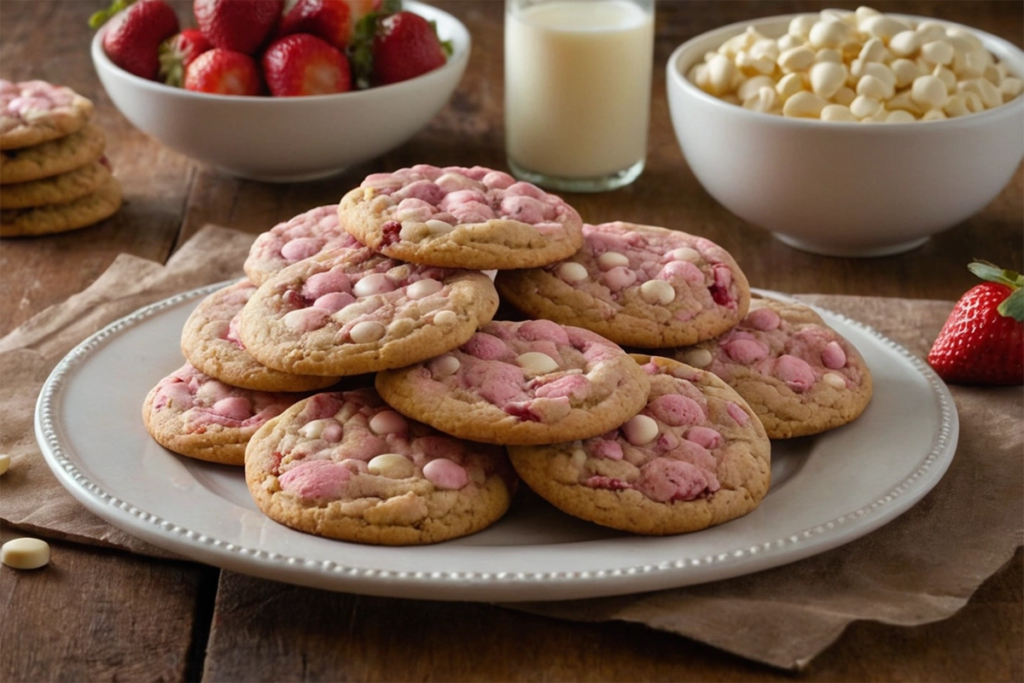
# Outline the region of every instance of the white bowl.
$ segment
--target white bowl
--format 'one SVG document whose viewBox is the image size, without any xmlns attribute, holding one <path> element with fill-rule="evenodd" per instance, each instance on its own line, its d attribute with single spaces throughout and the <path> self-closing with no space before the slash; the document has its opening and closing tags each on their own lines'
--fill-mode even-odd
<svg viewBox="0 0 1024 683">
<path fill-rule="evenodd" d="M 982 209 L 1006 187 L 1024 157 L 1024 96 L 984 112 L 941 121 L 888 124 L 842 123 L 790 118 L 751 111 L 718 99 L 702 91 L 685 77 L 691 67 L 729 38 L 752 26 L 771 38 L 782 36 L 794 14 L 736 23 L 693 38 L 676 49 L 667 63 L 667 88 L 672 122 L 683 154 L 700 183 L 722 205 L 740 218 L 770 231 L 783 242 L 805 251 L 836 256 L 878 256 L 904 252 L 922 245 L 930 236 L 956 225 Z M 989 51 L 1018 75 L 1024 74 L 1024 53 L 1006 40 L 963 26 L 979 37 Z M 903 17 L 918 22 L 931 18 Z"/>
<path fill-rule="evenodd" d="M 102 29 L 94 37 L 90 52 L 99 77 L 113 103 L 133 125 L 170 148 L 236 176 L 272 182 L 288 182 L 310 180 L 335 174 L 346 168 L 373 159 L 402 144 L 426 126 L 448 100 L 463 76 L 471 48 L 471 37 L 465 26 L 450 14 L 421 3 L 407 0 L 403 7 L 436 22 L 440 37 L 453 42 L 454 51 L 447 63 L 439 69 L 401 83 L 341 94 L 290 98 L 225 96 L 193 92 L 137 77 L 112 64 L 102 48 Z"/>
</svg>

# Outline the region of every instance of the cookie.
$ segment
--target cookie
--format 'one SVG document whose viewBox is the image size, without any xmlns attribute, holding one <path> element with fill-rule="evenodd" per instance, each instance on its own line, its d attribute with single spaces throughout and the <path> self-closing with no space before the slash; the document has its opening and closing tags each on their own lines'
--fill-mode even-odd
<svg viewBox="0 0 1024 683">
<path fill-rule="evenodd" d="M 578 328 L 561 326 L 546 319 L 520 322 L 495 321 L 488 324 L 461 346 L 429 361 L 377 375 L 375 384 L 383 399 L 404 414 L 450 434 L 470 440 L 489 443 L 527 445 L 545 444 L 592 437 L 613 429 L 640 410 L 646 402 L 649 386 L 648 377 L 620 347 L 592 332 Z"/>
<path fill-rule="evenodd" d="M 535 269 L 499 272 L 495 283 L 504 300 L 530 316 L 590 329 L 621 345 L 650 349 L 687 345 L 719 335 L 743 318 L 749 305 L 750 291 L 746 277 L 730 254 L 708 239 L 658 227 L 615 222 L 583 226 L 584 245 L 580 251 L 562 262 Z"/>
<path fill-rule="evenodd" d="M 597 437 L 546 446 L 508 448 L 515 470 L 531 489 L 566 513 L 608 527 L 639 534 L 666 535 L 696 531 L 740 517 L 755 509 L 768 491 L 770 480 L 770 443 L 762 425 L 740 396 L 714 375 L 662 357 L 634 356 L 636 362 L 650 377 L 651 391 L 645 407 L 621 426 Z"/>
<path fill-rule="evenodd" d="M 100 160 L 63 174 L 28 182 L 4 185 L 0 194 L 0 209 L 19 209 L 66 203 L 93 193 L 111 177 L 109 166 Z"/>
<path fill-rule="evenodd" d="M 269 368 L 257 362 L 246 350 L 238 335 L 238 327 L 241 310 L 258 288 L 254 284 L 244 280 L 210 294 L 195 308 L 186 321 L 182 332 L 181 349 L 186 359 L 201 372 L 232 386 L 265 392 L 307 392 L 326 388 L 337 382 L 338 377 L 290 374 Z"/>
<path fill-rule="evenodd" d="M 24 148 L 66 136 L 81 129 L 93 115 L 94 108 L 92 102 L 69 88 L 55 85 L 39 80 L 16 82 L 0 79 L 0 150 Z"/>
<path fill-rule="evenodd" d="M 849 423 L 858 417 L 869 403 L 872 393 L 872 376 L 863 358 L 852 344 L 827 325 L 815 311 L 806 305 L 754 296 L 748 315 L 734 328 L 715 339 L 687 348 L 676 349 L 667 354 L 686 363 L 714 373 L 735 389 L 748 402 L 764 425 L 770 438 L 779 439 L 815 434 Z"/>
<path fill-rule="evenodd" d="M 321 252 L 343 247 L 355 247 L 359 243 L 340 226 L 336 204 L 313 209 L 277 225 L 256 238 L 242 267 L 250 281 L 258 286 L 285 267 Z"/>
<path fill-rule="evenodd" d="M 391 173 L 372 174 L 342 198 L 339 209 L 342 225 L 362 243 L 381 253 L 405 261 L 442 267 L 460 267 L 486 270 L 536 267 L 566 258 L 579 249 L 582 243 L 581 220 L 577 212 L 562 199 L 526 182 L 518 182 L 508 174 L 481 167 L 465 168 L 418 165 Z"/>
<path fill-rule="evenodd" d="M 33 207 L 22 209 L 0 209 L 0 237 L 34 236 L 72 231 L 93 225 L 113 215 L 122 205 L 122 192 L 120 183 L 111 175 L 96 191 L 67 203 Z"/>
<path fill-rule="evenodd" d="M 262 364 L 288 373 L 345 376 L 405 366 L 443 353 L 468 340 L 480 325 L 490 320 L 497 308 L 499 298 L 489 277 L 477 271 L 426 267 L 396 261 L 364 247 L 335 249 L 304 260 L 286 268 L 261 285 L 242 310 L 238 333 L 248 352 Z"/>
<path fill-rule="evenodd" d="M 79 131 L 57 139 L 30 147 L 0 151 L 0 185 L 28 182 L 65 173 L 99 160 L 103 155 L 106 139 L 103 130 L 89 123 Z"/>
<path fill-rule="evenodd" d="M 148 394 L 144 402 L 142 413 L 146 429 L 159 444 L 176 453 L 201 460 L 237 466 L 243 465 L 246 445 L 259 428 L 308 394 L 297 394 L 259 392 L 232 387 L 205 375 L 186 363 L 183 367 L 161 380 Z"/>
<path fill-rule="evenodd" d="M 423 424 L 408 420 L 389 408 L 371 388 L 357 391 L 318 394 L 294 406 L 261 428 L 249 443 L 245 459 L 246 482 L 258 507 L 273 520 L 297 530 L 340 540 L 387 545 L 429 544 L 471 534 L 496 522 L 509 508 L 516 479 L 502 447 L 470 443 L 442 434 Z"/>
</svg>

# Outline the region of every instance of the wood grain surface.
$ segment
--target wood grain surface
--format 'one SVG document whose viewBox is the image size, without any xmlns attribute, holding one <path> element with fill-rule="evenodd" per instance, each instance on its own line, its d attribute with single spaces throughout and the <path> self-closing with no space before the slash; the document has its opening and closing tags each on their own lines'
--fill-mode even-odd
<svg viewBox="0 0 1024 683">
<path fill-rule="evenodd" d="M 857 622 L 802 675 L 785 674 L 678 637 L 629 624 L 562 622 L 485 604 L 452 604 L 335 594 L 262 580 L 191 563 L 160 561 L 56 542 L 50 567 L 27 573 L 0 567 L 0 680 L 7 681 L 300 681 L 661 681 L 807 680 L 812 681 L 1024 681 L 1024 615 L 1022 553 L 986 583 L 961 612 L 944 622 L 911 628 Z M 466 22 L 475 44 L 464 79 L 451 101 L 422 132 L 399 149 L 329 179 L 303 184 L 266 184 L 235 179 L 183 157 L 140 133 L 112 105 L 90 65 L 88 16 L 106 0 L 3 0 L 0 4 L 0 77 L 15 80 L 39 78 L 68 85 L 96 102 L 97 123 L 108 132 L 108 156 L 125 190 L 126 204 L 115 217 L 97 226 L 70 234 L 0 242 L 0 334 L 5 334 L 38 312 L 89 285 L 121 252 L 163 262 L 204 224 L 214 223 L 256 234 L 311 207 L 334 202 L 366 174 L 421 163 L 503 167 L 503 3 L 495 0 L 458 0 L 434 3 Z M 876 259 L 827 258 L 796 251 L 728 213 L 697 184 L 674 139 L 665 94 L 664 65 L 673 48 L 699 32 L 742 19 L 838 6 L 853 9 L 858 3 L 661 1 L 657 4 L 655 69 L 648 168 L 633 186 L 603 195 L 566 195 L 588 221 L 622 219 L 671 227 L 707 236 L 732 252 L 754 286 L 783 291 L 955 299 L 973 283 L 965 263 L 977 256 L 1020 269 L 1024 263 L 1024 174 L 1020 168 L 1007 188 L 978 214 L 908 254 Z M 1023 45 L 1024 4 L 1018 1 L 936 2 L 875 2 L 879 10 L 939 17 L 972 25 Z M 181 18 L 190 17 L 190 1 L 174 0 Z"/>
</svg>

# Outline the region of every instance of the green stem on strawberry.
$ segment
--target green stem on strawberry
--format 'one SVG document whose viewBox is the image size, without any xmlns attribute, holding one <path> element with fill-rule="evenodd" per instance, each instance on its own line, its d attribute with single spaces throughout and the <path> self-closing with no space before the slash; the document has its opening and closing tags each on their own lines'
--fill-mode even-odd
<svg viewBox="0 0 1024 683">
<path fill-rule="evenodd" d="M 978 259 L 967 266 L 973 274 L 983 280 L 1002 284 L 1008 287 L 1011 291 L 1010 295 L 998 305 L 997 310 L 1003 317 L 1010 317 L 1024 324 L 1024 275 L 1008 269 L 1002 269 L 992 263 Z"/>
<path fill-rule="evenodd" d="M 110 7 L 96 12 L 89 18 L 88 24 L 90 28 L 95 29 L 99 28 L 115 15 L 133 4 L 137 0 L 114 0 Z"/>
</svg>

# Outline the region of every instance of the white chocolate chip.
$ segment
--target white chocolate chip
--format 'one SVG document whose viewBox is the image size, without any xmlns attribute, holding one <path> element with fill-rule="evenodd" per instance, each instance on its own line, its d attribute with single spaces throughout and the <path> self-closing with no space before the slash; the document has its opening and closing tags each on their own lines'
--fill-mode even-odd
<svg viewBox="0 0 1024 683">
<path fill-rule="evenodd" d="M 539 352 L 525 352 L 517 357 L 516 362 L 529 376 L 537 376 L 547 374 L 556 371 L 559 366 L 555 360 L 545 353 Z"/>
<path fill-rule="evenodd" d="M 320 419 L 311 421 L 299 428 L 298 432 L 304 439 L 318 439 L 321 435 L 324 429 L 327 424 L 327 420 Z"/>
<path fill-rule="evenodd" d="M 849 107 L 850 105 L 856 97 L 855 91 L 848 87 L 840 87 L 836 92 L 831 99 L 833 103 Z"/>
<path fill-rule="evenodd" d="M 775 82 L 770 76 L 760 75 L 749 79 L 742 83 L 737 89 L 737 94 L 743 102 L 757 95 L 761 87 L 768 87 L 774 90 Z"/>
<path fill-rule="evenodd" d="M 870 62 L 879 62 L 883 61 L 886 55 L 886 47 L 884 43 L 877 38 L 869 38 L 863 45 L 858 55 L 858 59 L 863 63 Z"/>
<path fill-rule="evenodd" d="M 893 90 L 881 80 L 871 75 L 866 75 L 858 80 L 856 91 L 857 95 L 874 99 L 881 102 L 889 98 L 893 94 Z"/>
<path fill-rule="evenodd" d="M 607 271 L 613 268 L 622 266 L 625 267 L 629 265 L 629 261 L 628 257 L 621 253 L 612 251 L 608 251 L 600 255 L 597 259 L 598 266 L 603 270 Z"/>
<path fill-rule="evenodd" d="M 954 54 L 954 48 L 947 40 L 937 40 L 923 44 L 920 49 L 920 54 L 923 59 L 931 64 L 944 65 L 950 64 L 953 60 Z"/>
<path fill-rule="evenodd" d="M 762 112 L 773 112 L 779 105 L 778 96 L 774 88 L 766 86 L 760 88 L 756 94 L 747 99 L 742 102 L 743 107 L 750 110 Z"/>
<path fill-rule="evenodd" d="M 558 276 L 564 281 L 568 283 L 573 283 L 580 282 L 588 278 L 589 275 L 587 269 L 582 264 L 571 261 L 562 263 L 558 266 L 557 271 Z"/>
<path fill-rule="evenodd" d="M 832 62 L 819 62 L 810 69 L 810 79 L 812 91 L 819 96 L 826 99 L 830 98 L 845 84 L 847 76 L 847 70 L 844 65 Z"/>
<path fill-rule="evenodd" d="M 700 253 L 695 249 L 688 247 L 682 247 L 671 250 L 668 255 L 672 260 L 681 261 L 685 261 L 693 263 L 698 263 L 701 259 Z"/>
<path fill-rule="evenodd" d="M 859 120 L 852 112 L 849 107 L 838 104 L 830 104 L 823 108 L 820 117 L 822 121 L 834 121 L 855 122 Z"/>
<path fill-rule="evenodd" d="M 942 108 L 946 103 L 948 99 L 948 95 L 945 84 L 938 77 L 931 75 L 923 75 L 914 80 L 911 90 L 911 99 L 920 106 L 925 109 L 935 109 Z"/>
<path fill-rule="evenodd" d="M 915 62 L 908 59 L 896 59 L 889 65 L 894 74 L 896 79 L 895 86 L 901 89 L 910 86 L 916 78 L 926 74 Z"/>
<path fill-rule="evenodd" d="M 386 332 L 386 328 L 382 323 L 375 321 L 361 321 L 353 326 L 349 332 L 349 336 L 354 343 L 370 343 L 375 342 L 383 338 Z"/>
<path fill-rule="evenodd" d="M 906 123 L 913 122 L 917 120 L 912 114 L 904 110 L 889 111 L 884 122 L 891 123 Z"/>
<path fill-rule="evenodd" d="M 407 296 L 414 300 L 418 300 L 439 292 L 443 288 L 443 284 L 438 280 L 431 278 L 426 278 L 412 283 L 407 287 L 406 292 Z"/>
<path fill-rule="evenodd" d="M 352 287 L 352 293 L 357 297 L 364 297 L 387 292 L 393 291 L 395 287 L 394 282 L 383 273 L 370 273 L 358 280 Z"/>
<path fill-rule="evenodd" d="M 811 92 L 802 91 L 787 99 L 783 107 L 783 115 L 787 117 L 812 118 L 819 118 L 822 110 L 827 103 L 825 99 Z"/>
<path fill-rule="evenodd" d="M 640 295 L 643 300 L 649 304 L 656 305 L 666 305 L 672 302 L 676 296 L 675 290 L 671 284 L 664 280 L 657 279 L 644 282 L 640 287 Z"/>
<path fill-rule="evenodd" d="M 443 310 L 436 313 L 433 318 L 433 323 L 437 325 L 446 326 L 450 326 L 456 324 L 458 321 L 458 316 L 454 311 L 448 310 Z"/>
<path fill-rule="evenodd" d="M 907 57 L 915 55 L 921 47 L 921 36 L 912 30 L 906 30 L 897 34 L 890 39 L 888 46 L 890 52 L 898 57 Z"/>
<path fill-rule="evenodd" d="M 788 29 L 788 34 L 795 36 L 800 36 L 806 38 L 809 34 L 813 26 L 817 23 L 818 17 L 812 14 L 808 14 L 795 17 L 791 20 Z"/>
<path fill-rule="evenodd" d="M 708 350 L 703 348 L 693 348 L 684 353 L 683 358 L 683 362 L 691 366 L 698 368 L 704 368 L 711 364 L 713 357 L 712 353 Z"/>
<path fill-rule="evenodd" d="M 945 113 L 941 110 L 931 110 L 921 115 L 920 121 L 931 121 L 944 120 L 948 118 Z"/>
<path fill-rule="evenodd" d="M 784 102 L 794 95 L 804 90 L 803 78 L 798 74 L 792 73 L 783 77 L 776 85 L 776 91 L 780 99 Z"/>
<path fill-rule="evenodd" d="M 659 434 L 659 428 L 657 422 L 651 417 L 644 415 L 636 415 L 626 422 L 622 427 L 623 434 L 628 442 L 635 446 L 639 446 L 647 444 L 655 440 Z"/>
<path fill-rule="evenodd" d="M 881 109 L 881 103 L 877 100 L 872 98 L 861 96 L 857 96 L 850 105 L 851 112 L 859 119 L 864 119 L 874 115 Z"/>
<path fill-rule="evenodd" d="M 0 562 L 12 568 L 25 570 L 40 568 L 48 564 L 50 557 L 50 549 L 48 544 L 40 539 L 24 537 L 14 539 L 4 543 L 0 550 Z"/>
<path fill-rule="evenodd" d="M 810 47 L 804 46 L 800 46 L 781 53 L 778 60 L 779 67 L 785 72 L 789 73 L 808 70 L 814 63 L 815 53 Z"/>
<path fill-rule="evenodd" d="M 818 22 L 812 26 L 808 36 L 808 41 L 810 45 L 818 49 L 825 48 L 838 48 L 843 46 L 847 42 L 850 37 L 850 26 L 841 20 L 825 20 Z"/>
<path fill-rule="evenodd" d="M 373 457 L 367 464 L 367 470 L 371 474 L 391 479 L 402 479 L 410 477 L 415 474 L 415 466 L 413 462 L 406 457 L 402 455 L 394 453 L 385 453 Z"/>
<path fill-rule="evenodd" d="M 5 474 L 9 469 L 11 463 L 11 459 L 9 455 L 5 454 L 0 454 L 0 475 Z"/>
<path fill-rule="evenodd" d="M 460 361 L 455 356 L 448 355 L 440 358 L 430 364 L 433 379 L 440 379 L 450 376 L 456 373 L 461 366 Z"/>
<path fill-rule="evenodd" d="M 837 50 L 829 48 L 822 48 L 815 53 L 815 64 L 826 62 L 843 65 L 843 55 Z"/>
<path fill-rule="evenodd" d="M 825 383 L 830 386 L 837 389 L 846 389 L 846 379 L 841 375 L 834 372 L 826 372 L 822 378 Z"/>
</svg>

